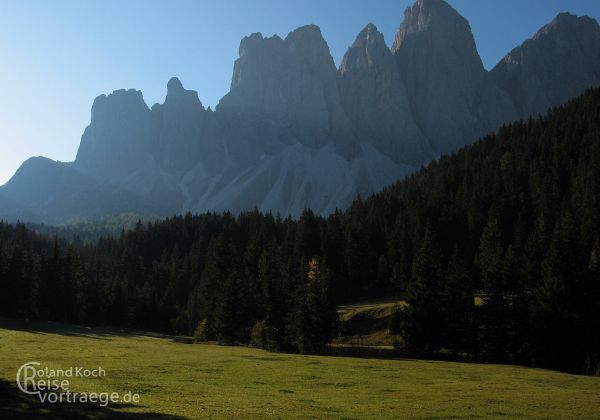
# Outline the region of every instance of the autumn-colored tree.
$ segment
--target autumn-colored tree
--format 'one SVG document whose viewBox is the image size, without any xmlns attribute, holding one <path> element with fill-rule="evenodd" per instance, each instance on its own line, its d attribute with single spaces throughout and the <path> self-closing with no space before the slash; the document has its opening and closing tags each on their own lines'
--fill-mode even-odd
<svg viewBox="0 0 600 420">
<path fill-rule="evenodd" d="M 312 258 L 308 263 L 308 269 L 306 273 L 306 282 L 299 287 L 296 296 L 295 309 L 290 316 L 288 329 L 290 343 L 302 353 L 317 353 L 322 352 L 334 337 L 337 325 L 337 312 L 330 296 L 330 282 L 331 276 L 330 271 L 325 267 L 322 271 L 317 258 Z"/>
</svg>

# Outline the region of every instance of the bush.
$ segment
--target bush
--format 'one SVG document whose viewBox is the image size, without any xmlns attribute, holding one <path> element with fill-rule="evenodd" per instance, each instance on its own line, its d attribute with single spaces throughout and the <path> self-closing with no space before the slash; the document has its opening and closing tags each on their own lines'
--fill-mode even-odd
<svg viewBox="0 0 600 420">
<path fill-rule="evenodd" d="M 265 344 L 265 333 L 266 323 L 263 319 L 262 321 L 257 321 L 252 328 L 250 334 L 250 346 L 256 347 L 263 348 Z"/>
<path fill-rule="evenodd" d="M 194 333 L 193 337 L 195 342 L 202 342 L 207 340 L 206 333 L 207 328 L 207 324 L 206 320 L 202 320 L 200 321 L 199 321 Z"/>
<path fill-rule="evenodd" d="M 262 320 L 256 322 L 251 330 L 250 335 L 250 345 L 254 347 L 266 349 L 272 351 L 278 351 L 277 338 L 277 329 L 269 325 L 266 321 Z"/>
<path fill-rule="evenodd" d="M 391 334 L 401 334 L 402 314 L 402 307 L 398 304 L 396 304 L 393 309 L 389 322 L 388 327 Z"/>
</svg>

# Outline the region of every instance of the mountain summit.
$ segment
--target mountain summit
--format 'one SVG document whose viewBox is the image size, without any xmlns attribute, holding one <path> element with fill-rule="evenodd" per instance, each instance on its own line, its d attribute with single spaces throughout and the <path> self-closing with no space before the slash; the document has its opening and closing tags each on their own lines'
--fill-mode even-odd
<svg viewBox="0 0 600 420">
<path fill-rule="evenodd" d="M 0 217 L 50 223 L 130 212 L 162 216 L 185 212 L 263 210 L 297 217 L 307 207 L 322 215 L 346 206 L 359 195 L 366 196 L 407 175 L 438 156 L 452 152 L 508 122 L 542 112 L 600 84 L 600 27 L 592 18 L 561 14 L 504 57 L 490 73 L 483 68 L 468 21 L 443 0 L 419 0 L 405 12 L 391 49 L 374 24 L 367 24 L 359 33 L 337 68 L 318 26 L 303 25 L 283 38 L 255 33 L 242 39 L 229 90 L 214 111 L 204 108 L 196 91 L 186 89 L 178 78 L 168 80 L 165 102 L 148 108 L 140 91 L 129 89 L 98 96 L 93 104 L 91 121 L 83 134 L 75 162 L 61 163 L 38 157 L 24 163 L 7 185 L 0 187 Z"/>
<path fill-rule="evenodd" d="M 379 151 L 399 163 L 419 164 L 430 159 L 434 154 L 413 117 L 407 90 L 392 53 L 385 43 L 383 36 L 373 24 L 368 24 L 359 34 L 344 56 L 339 69 L 339 86 L 344 108 L 353 125 L 353 130 L 362 143 L 370 143 Z"/>
<path fill-rule="evenodd" d="M 392 51 L 406 86 L 415 119 L 437 154 L 449 153 L 470 142 L 483 133 L 492 132 L 501 122 L 515 119 L 514 106 L 505 93 L 499 91 L 488 78 L 477 50 L 469 23 L 448 4 L 441 0 L 420 0 L 407 9 L 393 44 Z"/>
<path fill-rule="evenodd" d="M 537 32 L 532 39 L 528 40 L 505 56 L 491 71 L 491 76 L 502 89 L 509 93 L 521 116 L 531 115 L 542 113 L 551 106 L 564 103 L 569 99 L 584 92 L 588 87 L 598 85 L 600 78 L 600 28 L 595 20 L 586 16 L 580 17 L 567 13 L 561 13 L 552 21 Z"/>
</svg>

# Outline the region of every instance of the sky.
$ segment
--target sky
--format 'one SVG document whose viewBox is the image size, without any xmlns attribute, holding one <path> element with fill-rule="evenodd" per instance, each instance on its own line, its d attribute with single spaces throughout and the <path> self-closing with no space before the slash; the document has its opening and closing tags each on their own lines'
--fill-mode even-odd
<svg viewBox="0 0 600 420">
<path fill-rule="evenodd" d="M 228 90 L 240 40 L 251 33 L 260 32 L 265 36 L 277 34 L 283 37 L 297 27 L 311 23 L 319 25 L 337 65 L 362 28 L 370 22 L 378 26 L 390 47 L 405 10 L 414 0 L 303 0 L 293 1 L 271 0 L 86 0 L 0 0 L 0 185 L 8 181 L 23 161 L 32 156 L 43 156 L 62 161 L 74 160 L 81 136 L 90 119 L 90 109 L 95 97 L 122 88 L 135 88 L 141 90 L 148 105 L 164 101 L 167 81 L 173 76 L 179 77 L 185 88 L 197 90 L 203 105 L 214 107 Z M 491 69 L 505 54 L 531 36 L 559 12 L 568 11 L 577 15 L 588 15 L 600 20 L 600 0 L 449 0 L 450 4 L 470 22 L 480 55 L 486 68 Z"/>
</svg>

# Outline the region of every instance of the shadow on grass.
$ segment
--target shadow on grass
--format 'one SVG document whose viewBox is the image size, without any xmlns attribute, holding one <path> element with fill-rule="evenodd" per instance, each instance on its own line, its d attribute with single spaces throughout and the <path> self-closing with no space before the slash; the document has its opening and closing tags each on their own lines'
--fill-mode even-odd
<svg viewBox="0 0 600 420">
<path fill-rule="evenodd" d="M 92 339 L 109 340 L 113 337 L 144 338 L 154 338 L 169 339 L 175 342 L 184 343 L 192 343 L 191 337 L 170 335 L 152 332 L 104 327 L 93 327 L 61 323 L 49 321 L 2 318 L 0 316 L 0 329 L 23 331 L 36 334 L 55 334 L 76 337 L 83 337 Z"/>
<path fill-rule="evenodd" d="M 41 419 L 148 419 L 160 420 L 165 419 L 183 419 L 183 417 L 150 412 L 129 413 L 118 410 L 132 406 L 127 404 L 110 404 L 104 407 L 98 404 L 70 403 L 42 403 L 36 395 L 29 395 L 22 392 L 13 384 L 0 379 L 0 419 L 14 419 L 18 420 Z"/>
<path fill-rule="evenodd" d="M 372 346 L 341 345 L 334 345 L 326 350 L 322 355 L 333 356 L 378 359 L 398 359 L 404 356 L 401 352 L 396 349 L 392 348 Z"/>
<path fill-rule="evenodd" d="M 487 364 L 478 359 L 470 356 L 462 356 L 439 354 L 432 354 L 428 355 L 424 354 L 416 355 L 402 348 L 375 346 L 363 346 L 338 344 L 330 347 L 320 355 L 340 357 L 392 360 L 415 361 L 430 363 L 446 362 L 472 364 Z"/>
</svg>

